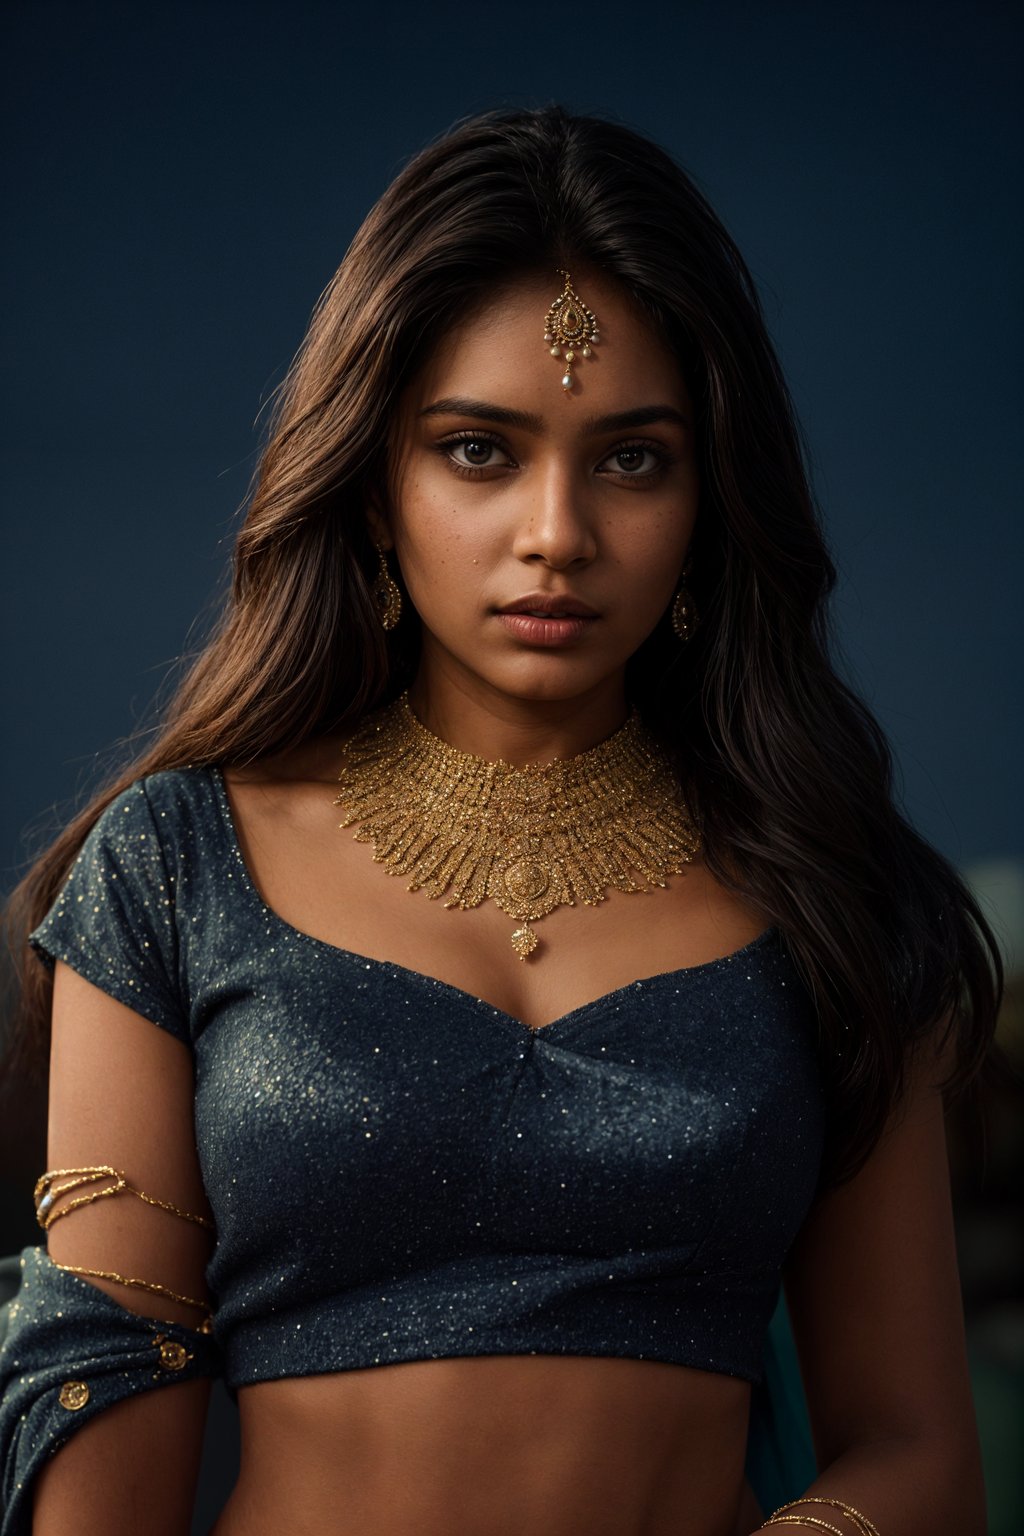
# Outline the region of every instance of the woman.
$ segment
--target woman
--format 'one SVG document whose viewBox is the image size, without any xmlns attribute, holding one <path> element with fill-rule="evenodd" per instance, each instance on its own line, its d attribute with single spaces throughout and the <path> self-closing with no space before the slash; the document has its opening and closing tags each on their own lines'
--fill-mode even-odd
<svg viewBox="0 0 1024 1536">
<path fill-rule="evenodd" d="M 472 118 L 411 162 L 372 210 L 320 304 L 281 397 L 237 550 L 233 597 L 222 626 L 181 687 L 158 742 L 69 828 L 19 892 L 30 1044 L 42 1047 L 54 973 L 48 1167 L 36 1191 L 49 1254 L 25 1254 L 17 1384 L 36 1430 L 8 1452 L 38 1536 L 60 1531 L 187 1531 L 210 1374 L 222 1367 L 241 1413 L 242 1469 L 214 1536 L 292 1533 L 720 1536 L 767 1526 L 905 1536 L 983 1530 L 984 1504 L 965 1360 L 944 1151 L 941 1093 L 968 1081 L 990 1042 L 1003 978 L 993 937 L 955 871 L 897 812 L 883 734 L 829 664 L 825 603 L 836 579 L 810 501 L 790 405 L 743 260 L 695 187 L 660 149 L 622 127 L 550 109 Z M 820 1470 L 789 1509 L 760 1509 L 743 1476 L 748 1414 L 783 1267 Z M 120 1387 L 52 1319 L 88 1313 L 98 1359 L 118 1359 Z"/>
</svg>

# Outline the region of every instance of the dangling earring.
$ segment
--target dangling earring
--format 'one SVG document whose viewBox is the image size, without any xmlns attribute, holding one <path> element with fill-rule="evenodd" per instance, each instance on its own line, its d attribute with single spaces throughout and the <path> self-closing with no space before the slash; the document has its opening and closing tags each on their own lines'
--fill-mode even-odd
<svg viewBox="0 0 1024 1536">
<path fill-rule="evenodd" d="M 389 631 L 397 625 L 401 612 L 402 603 L 400 590 L 390 574 L 387 564 L 384 546 L 378 542 L 375 546 L 379 556 L 380 568 L 372 588 L 372 596 L 383 628 Z"/>
<path fill-rule="evenodd" d="M 689 575 L 692 565 L 692 558 L 688 558 L 683 567 L 682 575 L 683 579 L 672 604 L 671 617 L 672 627 L 679 640 L 685 643 L 692 637 L 699 621 L 697 611 L 691 595 L 685 584 L 685 578 Z"/>
</svg>

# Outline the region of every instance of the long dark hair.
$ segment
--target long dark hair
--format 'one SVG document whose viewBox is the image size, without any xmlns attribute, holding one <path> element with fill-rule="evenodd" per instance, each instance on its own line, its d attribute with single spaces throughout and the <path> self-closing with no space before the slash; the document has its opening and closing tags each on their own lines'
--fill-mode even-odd
<svg viewBox="0 0 1024 1536">
<path fill-rule="evenodd" d="M 725 885 L 753 899 L 780 929 L 817 1007 L 821 1060 L 831 1104 L 830 1179 L 847 1177 L 862 1163 L 902 1091 L 910 1051 L 923 1041 L 949 1046 L 948 1092 L 970 1080 L 991 1042 L 1004 980 L 998 946 L 976 903 L 951 864 L 912 829 L 893 801 L 891 754 L 879 725 L 834 669 L 826 601 L 837 579 L 813 507 L 793 412 L 748 268 L 702 194 L 665 152 L 626 127 L 553 108 L 473 116 L 414 158 L 371 210 L 314 313 L 307 336 L 280 390 L 237 545 L 231 598 L 215 635 L 183 678 L 154 743 L 77 816 L 21 883 L 8 910 L 23 1004 L 6 1070 L 38 1069 L 46 1054 L 49 977 L 25 945 L 25 934 L 47 911 L 90 827 L 113 797 L 138 775 L 199 763 L 243 764 L 351 724 L 406 686 L 417 663 L 419 621 L 407 600 L 399 627 L 384 635 L 369 592 L 377 566 L 364 512 L 371 497 L 386 495 L 391 428 L 398 394 L 454 320 L 502 284 L 535 271 L 591 266 L 613 279 L 648 314 L 677 356 L 696 407 L 702 493 L 689 584 L 702 620 L 693 640 L 682 648 L 664 619 L 627 665 L 629 694 L 675 754 L 698 810 L 708 867 Z"/>
</svg>

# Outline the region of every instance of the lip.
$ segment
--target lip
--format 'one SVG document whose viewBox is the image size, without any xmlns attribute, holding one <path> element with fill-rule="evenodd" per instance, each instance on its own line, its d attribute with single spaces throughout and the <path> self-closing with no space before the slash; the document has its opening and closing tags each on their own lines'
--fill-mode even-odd
<svg viewBox="0 0 1024 1536">
<path fill-rule="evenodd" d="M 500 615 L 529 614 L 542 614 L 546 619 L 567 618 L 594 619 L 599 617 L 598 612 L 582 601 L 571 596 L 537 592 L 511 602 L 498 610 Z"/>
<path fill-rule="evenodd" d="M 497 614 L 499 620 L 507 630 L 521 642 L 531 645 L 551 648 L 573 644 L 594 623 L 594 619 L 581 616 L 557 618 L 542 618 L 523 613 L 502 611 Z"/>
</svg>

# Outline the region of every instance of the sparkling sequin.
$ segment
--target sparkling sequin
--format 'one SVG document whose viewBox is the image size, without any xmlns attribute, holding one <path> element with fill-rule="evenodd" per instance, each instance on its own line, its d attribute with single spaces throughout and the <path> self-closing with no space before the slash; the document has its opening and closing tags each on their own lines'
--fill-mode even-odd
<svg viewBox="0 0 1024 1536">
<path fill-rule="evenodd" d="M 229 1391 L 251 1381 L 412 1360 L 483 1354 L 557 1353 L 656 1359 L 759 1380 L 763 1337 L 778 1296 L 780 1266 L 816 1191 L 824 1118 L 812 1007 L 776 928 L 723 959 L 634 981 L 536 1030 L 461 989 L 393 963 L 369 959 L 298 932 L 265 906 L 246 872 L 219 771 L 193 769 L 154 775 L 128 789 L 105 811 L 33 943 L 174 1035 L 195 1054 L 195 1135 L 218 1238 L 207 1272 Z"/>
<path fill-rule="evenodd" d="M 223 1375 L 223 1359 L 214 1339 L 174 1322 L 160 1322 L 132 1311 L 87 1280 L 57 1267 L 42 1244 L 24 1248 L 19 1257 L 18 1293 L 0 1316 L 0 1517 L 4 1536 L 28 1536 L 33 1529 L 32 1506 L 36 1478 L 54 1452 L 87 1422 L 120 1401 L 171 1382 Z"/>
</svg>

